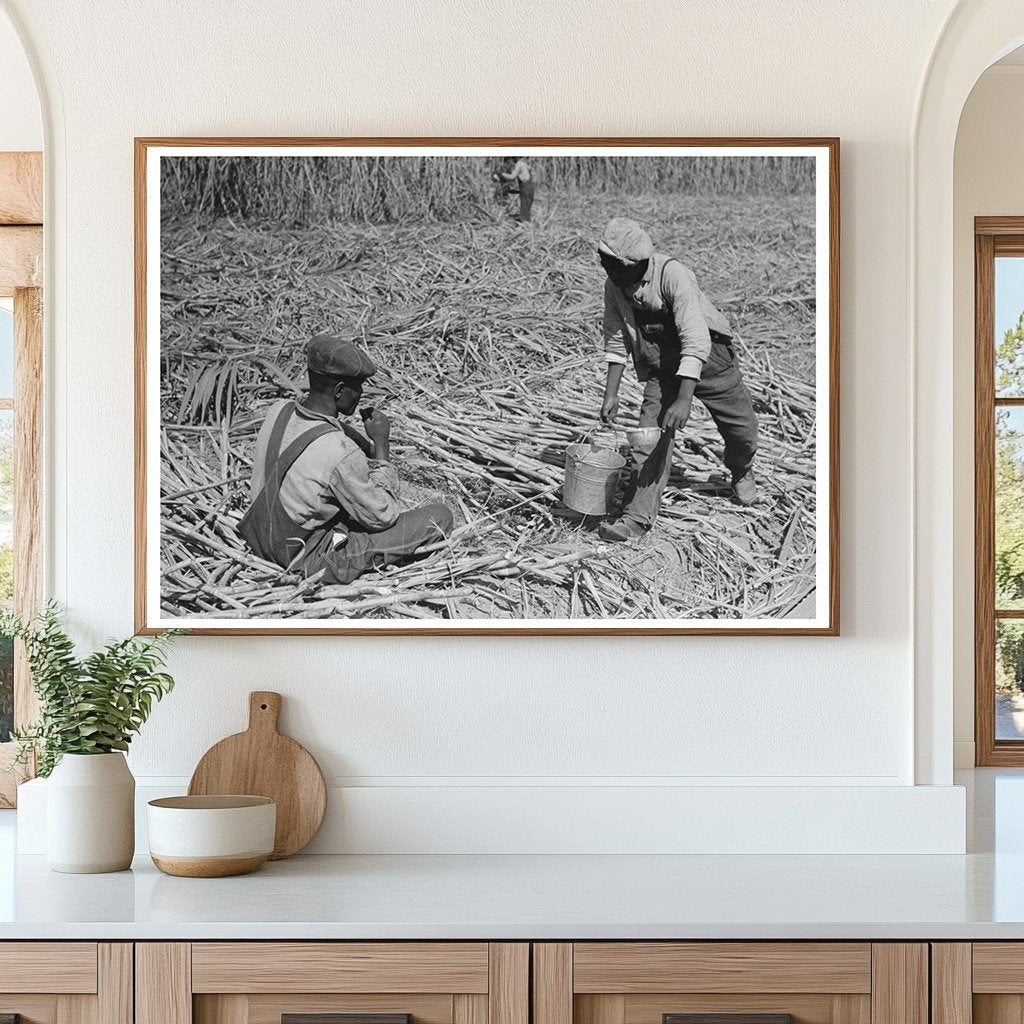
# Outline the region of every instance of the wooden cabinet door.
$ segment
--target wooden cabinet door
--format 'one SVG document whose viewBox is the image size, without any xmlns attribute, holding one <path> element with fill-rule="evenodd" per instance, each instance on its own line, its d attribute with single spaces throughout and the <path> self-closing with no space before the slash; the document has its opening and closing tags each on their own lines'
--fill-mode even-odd
<svg viewBox="0 0 1024 1024">
<path fill-rule="evenodd" d="M 739 942 L 606 942 L 598 943 L 537 943 L 533 950 L 533 1024 L 928 1024 L 928 952 L 926 944 Z"/>
<path fill-rule="evenodd" d="M 1018 1024 L 1024 1020 L 1024 942 L 976 942 L 972 943 L 936 943 L 932 945 L 933 1007 L 934 1024 Z"/>
<path fill-rule="evenodd" d="M 406 1024 L 529 1024 L 529 946 L 524 943 L 423 942 L 375 943 L 311 942 L 212 942 L 208 943 L 139 943 L 136 949 L 137 1024 Z"/>
<path fill-rule="evenodd" d="M 132 947 L 129 943 L 61 942 L 0 942 L 0 1017 L 23 1024 L 132 1024 Z"/>
</svg>

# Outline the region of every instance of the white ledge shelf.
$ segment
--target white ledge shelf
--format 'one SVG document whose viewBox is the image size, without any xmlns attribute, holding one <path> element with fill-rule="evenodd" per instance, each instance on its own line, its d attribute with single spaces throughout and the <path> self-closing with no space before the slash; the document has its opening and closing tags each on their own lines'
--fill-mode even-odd
<svg viewBox="0 0 1024 1024">
<path fill-rule="evenodd" d="M 0 879 L 0 939 L 59 938 L 125 939 L 368 939 L 947 939 L 1024 938 L 1024 856 L 964 856 L 406 856 L 309 856 L 268 864 L 259 873 L 230 879 L 184 879 L 161 875 L 147 860 L 137 859 L 133 871 L 107 875 L 62 875 L 49 872 L 42 857 L 18 858 L 13 879 Z"/>
</svg>

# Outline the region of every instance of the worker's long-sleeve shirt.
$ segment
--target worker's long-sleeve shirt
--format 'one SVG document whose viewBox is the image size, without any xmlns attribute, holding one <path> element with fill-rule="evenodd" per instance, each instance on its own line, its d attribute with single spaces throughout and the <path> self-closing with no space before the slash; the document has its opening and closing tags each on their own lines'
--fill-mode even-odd
<svg viewBox="0 0 1024 1024">
<path fill-rule="evenodd" d="M 694 273 L 678 261 L 662 254 L 653 254 L 645 275 L 630 298 L 609 279 L 605 281 L 603 330 L 605 362 L 624 364 L 631 359 L 638 368 L 638 330 L 634 309 L 670 314 L 680 341 L 681 355 L 677 375 L 698 379 L 711 351 L 710 331 L 732 338 L 733 332 L 728 320 L 711 302 L 698 286 Z"/>
<path fill-rule="evenodd" d="M 529 163 L 522 159 L 518 159 L 515 163 L 511 170 L 507 172 L 500 172 L 500 176 L 505 180 L 512 181 L 529 182 L 532 178 L 532 174 Z"/>
<path fill-rule="evenodd" d="M 361 448 L 343 432 L 339 420 L 310 411 L 299 405 L 288 423 L 282 444 L 282 452 L 296 438 L 320 421 L 329 423 L 339 428 L 315 440 L 306 448 L 288 471 L 281 486 L 280 497 L 284 509 L 291 520 L 309 530 L 335 520 L 341 510 L 352 525 L 370 532 L 377 532 L 392 526 L 399 516 L 399 480 L 394 468 L 388 464 L 367 459 Z M 264 486 L 266 454 L 273 425 L 289 400 L 283 400 L 271 409 L 258 435 L 253 454 L 252 499 L 258 495 Z"/>
</svg>

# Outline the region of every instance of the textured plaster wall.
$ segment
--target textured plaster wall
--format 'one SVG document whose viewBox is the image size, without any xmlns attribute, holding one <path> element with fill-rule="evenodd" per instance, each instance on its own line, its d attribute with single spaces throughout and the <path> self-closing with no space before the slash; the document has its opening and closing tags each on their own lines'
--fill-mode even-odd
<svg viewBox="0 0 1024 1024">
<path fill-rule="evenodd" d="M 839 135 L 843 143 L 842 348 L 842 639 L 189 638 L 181 640 L 172 665 L 180 686 L 133 749 L 132 766 L 140 775 L 181 777 L 210 742 L 239 725 L 247 689 L 278 688 L 288 696 L 286 727 L 304 737 L 330 776 L 459 778 L 664 778 L 688 782 L 911 783 L 912 773 L 910 345 L 908 311 L 908 162 L 914 97 L 947 6 L 945 0 L 822 4 L 814 0 L 726 0 L 702 6 L 668 0 L 543 4 L 530 0 L 501 3 L 240 0 L 159 2 L 6 0 L 8 9 L 40 62 L 53 117 L 49 289 L 52 588 L 88 637 L 128 633 L 132 624 L 132 137 L 138 135 L 392 135 L 396 134 Z"/>
<path fill-rule="evenodd" d="M 36 88 L 25 52 L 16 34 L 7 19 L 0 15 L 0 151 L 37 151 L 42 149 L 42 125 Z"/>
</svg>

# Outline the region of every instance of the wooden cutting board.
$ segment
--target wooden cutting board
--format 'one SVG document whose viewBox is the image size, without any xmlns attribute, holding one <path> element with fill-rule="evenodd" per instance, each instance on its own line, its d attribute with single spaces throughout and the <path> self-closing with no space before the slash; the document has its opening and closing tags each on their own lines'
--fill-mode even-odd
<svg viewBox="0 0 1024 1024">
<path fill-rule="evenodd" d="M 201 758 L 193 774 L 188 791 L 190 795 L 235 794 L 258 795 L 273 798 L 277 805 L 275 845 L 271 860 L 288 857 L 304 848 L 313 838 L 321 826 L 326 806 L 326 789 L 322 772 L 312 755 L 296 741 L 277 732 L 282 702 L 281 694 L 267 691 L 256 691 L 249 694 L 249 724 L 247 730 L 227 737 L 216 744 Z"/>
</svg>

